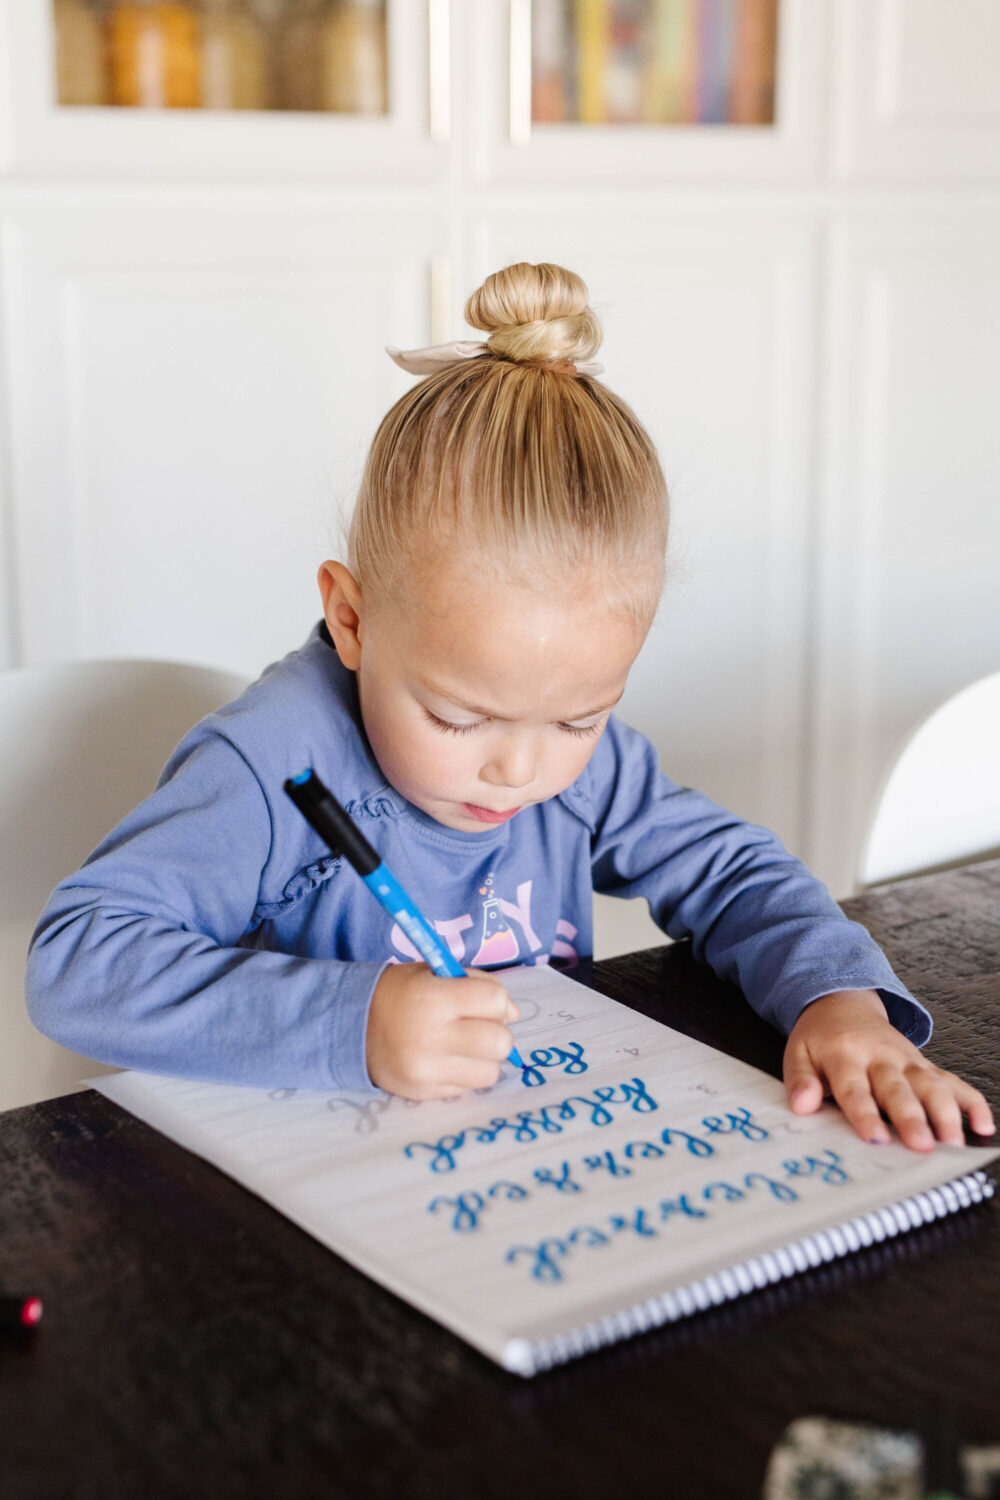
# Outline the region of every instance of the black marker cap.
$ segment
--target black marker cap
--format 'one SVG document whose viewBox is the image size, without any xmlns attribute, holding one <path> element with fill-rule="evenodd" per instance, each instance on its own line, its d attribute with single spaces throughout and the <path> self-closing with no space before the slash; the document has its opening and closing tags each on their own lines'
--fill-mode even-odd
<svg viewBox="0 0 1000 1500">
<path fill-rule="evenodd" d="M 343 855 L 362 876 L 370 875 L 381 862 L 380 857 L 360 832 L 344 809 L 310 768 L 284 781 L 284 790 L 335 855 Z"/>
</svg>

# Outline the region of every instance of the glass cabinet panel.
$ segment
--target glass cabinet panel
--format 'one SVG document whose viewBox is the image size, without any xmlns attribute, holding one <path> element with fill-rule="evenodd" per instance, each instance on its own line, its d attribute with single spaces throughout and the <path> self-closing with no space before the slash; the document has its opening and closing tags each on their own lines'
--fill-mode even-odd
<svg viewBox="0 0 1000 1500">
<path fill-rule="evenodd" d="M 384 116 L 388 109 L 386 0 L 52 0 L 55 44 L 56 96 L 59 105 L 146 108 L 284 110 Z"/>
<path fill-rule="evenodd" d="M 778 0 L 531 0 L 531 115 L 533 123 L 724 125 L 774 124 Z"/>
</svg>

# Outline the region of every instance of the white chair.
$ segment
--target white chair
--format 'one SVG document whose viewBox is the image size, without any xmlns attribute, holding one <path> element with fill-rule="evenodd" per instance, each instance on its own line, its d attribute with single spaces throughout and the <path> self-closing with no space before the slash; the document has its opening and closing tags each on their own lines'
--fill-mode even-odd
<svg viewBox="0 0 1000 1500">
<path fill-rule="evenodd" d="M 861 861 L 860 882 L 864 887 L 1000 853 L 1000 675 L 999 671 L 968 686 L 940 705 L 915 731 L 892 768 L 880 794 Z"/>
<path fill-rule="evenodd" d="M 72 1091 L 83 1077 L 110 1070 L 43 1037 L 28 1020 L 24 999 L 24 966 L 29 937 L 54 885 L 78 866 L 106 833 L 152 789 L 174 746 L 198 720 L 242 692 L 247 680 L 230 673 L 199 666 L 151 661 L 110 660 L 65 663 L 0 672 L 0 1111 Z"/>
</svg>

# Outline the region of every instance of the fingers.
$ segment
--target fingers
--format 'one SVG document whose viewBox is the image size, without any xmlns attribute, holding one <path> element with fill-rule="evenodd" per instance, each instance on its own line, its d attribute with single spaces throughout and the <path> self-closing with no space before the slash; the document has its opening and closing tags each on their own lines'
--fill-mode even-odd
<svg viewBox="0 0 1000 1500">
<path fill-rule="evenodd" d="M 924 1112 L 929 1123 L 931 1132 L 943 1143 L 962 1146 L 965 1141 L 961 1109 L 954 1094 L 941 1074 L 925 1073 L 913 1078 L 911 1087 Z"/>
<path fill-rule="evenodd" d="M 995 1131 L 995 1124 L 991 1109 L 984 1096 L 970 1084 L 948 1073 L 957 1102 L 962 1111 L 968 1115 L 970 1127 L 974 1133 L 985 1136 L 992 1135 Z"/>
<path fill-rule="evenodd" d="M 493 1060 L 457 1055 L 439 1060 L 440 1078 L 429 1081 L 407 1096 L 421 1101 L 425 1100 L 458 1098 L 471 1090 L 492 1088 L 498 1081 L 500 1074 L 500 1062 Z"/>
<path fill-rule="evenodd" d="M 864 1140 L 872 1144 L 885 1144 L 890 1138 L 879 1109 L 869 1076 L 861 1067 L 843 1067 L 830 1072 L 830 1085 L 833 1096 L 857 1134 Z M 892 1116 L 902 1136 L 903 1130 L 899 1122 Z M 916 1143 L 909 1140 L 904 1136 L 907 1145 Z M 928 1147 L 934 1143 L 931 1138 L 927 1143 Z"/>
<path fill-rule="evenodd" d="M 453 993 L 458 1012 L 463 1017 L 475 1017 L 507 1023 L 519 1019 L 520 1011 L 503 986 L 499 979 L 479 971 L 467 971 L 468 981 L 449 994 Z"/>
<path fill-rule="evenodd" d="M 484 1020 L 463 1018 L 454 1021 L 448 1030 L 447 1039 L 450 1051 L 457 1057 L 499 1062 L 508 1056 L 514 1044 L 513 1036 L 507 1027 L 494 1020 Z"/>
<path fill-rule="evenodd" d="M 904 1070 L 896 1060 L 873 1064 L 868 1071 L 857 1065 L 845 1064 L 831 1066 L 829 1076 L 831 1093 L 860 1138 L 874 1144 L 885 1144 L 890 1138 L 880 1111 L 886 1113 L 904 1145 L 910 1149 L 923 1152 L 933 1150 L 936 1128 L 939 1139 L 951 1144 L 962 1144 L 964 1140 L 960 1113 L 949 1090 L 939 1080 L 946 1076 L 924 1066 Z"/>
<path fill-rule="evenodd" d="M 895 1063 L 875 1063 L 871 1069 L 871 1084 L 875 1096 L 898 1133 L 903 1144 L 912 1150 L 927 1151 L 933 1149 L 935 1138 L 930 1126 L 923 1102 L 904 1071 Z"/>
<path fill-rule="evenodd" d="M 520 1012 L 498 979 L 474 972 L 466 983 L 448 988 L 445 993 L 455 1004 L 455 1011 L 442 1036 L 442 1045 L 449 1055 L 441 1059 L 442 1073 L 448 1079 L 449 1094 L 442 1092 L 441 1097 L 451 1097 L 466 1090 L 492 1087 L 498 1081 L 501 1063 L 509 1054 L 514 1045 L 513 1037 L 505 1022 L 516 1019 Z"/>
<path fill-rule="evenodd" d="M 823 1102 L 824 1092 L 822 1081 L 805 1048 L 791 1045 L 785 1048 L 783 1070 L 786 1093 L 790 1106 L 796 1114 L 814 1113 Z"/>
<path fill-rule="evenodd" d="M 456 1057 L 449 1060 L 448 1075 L 451 1084 L 456 1086 L 456 1092 L 463 1093 L 469 1090 L 492 1088 L 498 1080 L 500 1073 L 500 1066 L 498 1062 L 466 1057 Z"/>
<path fill-rule="evenodd" d="M 437 977 L 423 964 L 401 964 L 388 966 L 376 983 L 369 1010 L 364 1053 L 370 1079 L 380 1088 L 416 1100 L 455 1097 L 471 1087 L 491 1087 L 498 1079 L 500 1061 L 510 1052 L 514 1041 L 505 1023 L 520 1015 L 498 978 L 478 972 L 459 980 Z"/>
<path fill-rule="evenodd" d="M 873 1084 L 877 1095 L 905 1144 L 919 1150 L 931 1150 L 935 1137 L 946 1144 L 963 1145 L 965 1139 L 962 1121 L 963 1112 L 967 1113 L 973 1130 L 978 1134 L 992 1135 L 994 1128 L 992 1114 L 983 1095 L 958 1077 L 923 1061 L 919 1065 L 908 1067 L 902 1073 L 888 1064 L 872 1067 Z"/>
<path fill-rule="evenodd" d="M 792 1028 L 785 1051 L 784 1076 L 790 1106 L 799 1115 L 818 1110 L 824 1091 L 832 1095 L 859 1136 L 873 1144 L 890 1138 L 883 1115 L 887 1117 L 907 1148 L 923 1152 L 932 1150 L 936 1139 L 951 1146 L 964 1144 L 963 1113 L 976 1135 L 994 1135 L 993 1113 L 982 1094 L 957 1076 L 933 1065 L 915 1046 L 865 1006 L 859 1009 L 857 995 L 826 995 L 805 1008 Z"/>
</svg>

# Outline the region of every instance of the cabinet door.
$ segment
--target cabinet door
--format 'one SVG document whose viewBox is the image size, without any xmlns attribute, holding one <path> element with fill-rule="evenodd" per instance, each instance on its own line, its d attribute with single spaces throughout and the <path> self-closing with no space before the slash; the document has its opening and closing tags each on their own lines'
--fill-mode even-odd
<svg viewBox="0 0 1000 1500">
<path fill-rule="evenodd" d="M 810 454 L 816 239 L 810 218 L 777 210 L 748 219 L 740 213 L 699 209 L 606 214 L 578 206 L 534 213 L 530 229 L 515 234 L 503 218 L 484 217 L 471 224 L 465 283 L 472 289 L 492 269 L 518 259 L 556 261 L 581 273 L 604 331 L 601 380 L 631 405 L 657 445 L 672 497 L 673 515 L 668 578 L 661 610 L 637 662 L 618 712 L 657 743 L 665 772 L 681 783 L 696 786 L 741 815 L 775 828 L 794 849 L 801 844 Z"/>
<path fill-rule="evenodd" d="M 817 544 L 819 618 L 816 737 L 808 848 L 814 861 L 828 871 L 838 893 L 848 894 L 857 881 L 861 851 L 884 779 L 912 730 L 942 699 L 1000 666 L 1000 439 L 996 394 L 1000 386 L 1000 215 L 996 210 L 948 201 L 918 209 L 880 210 L 841 223 L 834 232 L 823 443 L 822 522 Z"/>
<path fill-rule="evenodd" d="M 5 0 L 6 14 L 0 6 L 0 32 L 6 24 L 8 47 L 0 53 L 0 91 L 8 96 L 6 132 L 0 108 L 0 164 L 31 173 L 120 175 L 198 179 L 223 176 L 229 181 L 323 179 L 364 183 L 433 182 L 447 177 L 450 127 L 449 0 L 387 0 L 388 110 L 381 115 L 228 110 L 61 106 L 57 103 L 53 0 Z"/>
<path fill-rule="evenodd" d="M 472 177 L 502 182 L 650 187 L 668 181 L 716 184 L 800 180 L 813 175 L 820 159 L 824 67 L 828 20 L 826 0 L 781 0 L 778 8 L 775 117 L 773 124 L 662 124 L 542 123 L 537 62 L 540 41 L 529 0 L 481 0 L 461 16 L 464 89 L 460 90 L 467 126 L 459 133 L 467 154 L 466 168 Z M 739 10 L 707 0 L 679 0 L 674 10 L 687 10 L 696 29 L 706 16 L 726 16 L 735 29 Z M 686 88 L 699 88 L 698 55 L 685 65 Z M 565 12 L 578 36 L 581 15 L 596 8 L 585 3 Z M 637 0 L 651 12 L 670 13 L 662 0 Z M 595 47 L 590 47 L 591 64 L 575 62 L 577 75 L 593 70 Z M 598 0 L 596 10 L 610 17 L 612 6 Z"/>
<path fill-rule="evenodd" d="M 993 0 L 841 0 L 835 8 L 834 81 L 833 85 L 835 166 L 840 177 L 870 181 L 913 182 L 998 180 L 1000 169 L 1000 7 Z"/>
<path fill-rule="evenodd" d="M 384 345 L 421 346 L 434 337 L 428 314 L 431 266 L 445 229 L 433 212 L 388 213 L 270 205 L 255 209 L 105 203 L 30 206 L 11 212 L 7 240 L 11 463 L 20 654 L 26 664 L 56 659 L 114 656 L 165 658 L 208 663 L 251 674 L 301 641 L 320 613 L 315 570 L 337 547 L 338 513 L 349 514 L 370 440 L 387 407 L 413 382 L 385 354 Z"/>
</svg>

